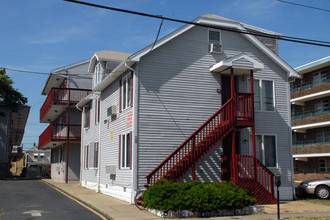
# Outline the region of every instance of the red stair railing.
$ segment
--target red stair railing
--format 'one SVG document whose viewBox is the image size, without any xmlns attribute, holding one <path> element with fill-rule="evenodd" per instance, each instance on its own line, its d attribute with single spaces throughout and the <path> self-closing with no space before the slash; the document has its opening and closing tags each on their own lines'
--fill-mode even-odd
<svg viewBox="0 0 330 220">
<path fill-rule="evenodd" d="M 235 167 L 237 174 L 236 181 L 237 183 L 247 181 L 256 182 L 263 186 L 263 187 L 271 196 L 273 198 L 275 197 L 274 190 L 274 174 L 260 161 L 252 155 L 236 155 L 236 162 L 235 160 L 236 165 Z"/>
<path fill-rule="evenodd" d="M 215 113 L 204 123 L 160 164 L 152 171 L 146 176 L 148 184 L 154 184 L 158 180 L 162 178 L 169 180 L 174 180 L 181 176 L 191 168 L 193 164 L 196 164 L 201 157 L 205 154 L 217 143 L 226 135 L 232 130 L 234 123 L 235 119 L 234 110 L 234 104 L 233 99 L 230 99 Z"/>
<path fill-rule="evenodd" d="M 77 103 L 82 99 L 91 93 L 91 90 L 86 89 L 70 88 L 52 88 L 40 110 L 40 121 L 43 119 L 53 104 L 62 104 Z"/>
</svg>

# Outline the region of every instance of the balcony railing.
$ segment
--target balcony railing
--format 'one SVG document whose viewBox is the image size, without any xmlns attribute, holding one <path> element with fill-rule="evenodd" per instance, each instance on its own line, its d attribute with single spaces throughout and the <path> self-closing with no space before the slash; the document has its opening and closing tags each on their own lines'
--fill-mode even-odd
<svg viewBox="0 0 330 220">
<path fill-rule="evenodd" d="M 57 124 L 50 124 L 46 129 L 39 137 L 39 148 L 43 147 L 51 142 L 65 142 L 67 141 L 72 142 L 76 142 L 81 140 L 81 125 L 77 125 Z"/>
<path fill-rule="evenodd" d="M 40 110 L 40 120 L 41 122 L 53 104 L 54 105 L 65 105 L 78 103 L 80 101 L 85 97 L 91 93 L 91 90 L 84 89 L 66 88 L 52 88 L 48 96 Z"/>
<path fill-rule="evenodd" d="M 298 113 L 296 113 L 292 114 L 291 118 L 294 119 L 299 119 L 303 118 L 316 116 L 329 113 L 330 111 L 329 107 L 324 109 L 320 110 L 306 111 Z"/>
<path fill-rule="evenodd" d="M 305 90 L 311 89 L 313 87 L 328 83 L 330 82 L 330 78 L 326 78 L 316 81 L 312 82 L 314 81 L 303 83 L 303 84 L 299 86 L 295 86 L 289 90 L 292 90 L 289 92 L 293 93 L 298 92 Z"/>
<path fill-rule="evenodd" d="M 323 139 L 308 140 L 302 141 L 293 141 L 293 145 L 296 146 L 310 145 L 319 144 L 325 144 L 330 143 L 330 138 L 325 138 Z"/>
</svg>

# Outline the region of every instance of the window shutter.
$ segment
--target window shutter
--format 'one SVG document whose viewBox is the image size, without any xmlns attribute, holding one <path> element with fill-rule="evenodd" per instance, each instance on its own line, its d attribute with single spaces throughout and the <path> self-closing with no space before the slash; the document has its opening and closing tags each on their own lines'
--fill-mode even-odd
<svg viewBox="0 0 330 220">
<path fill-rule="evenodd" d="M 122 110 L 122 81 L 120 78 L 119 84 L 120 82 L 119 89 L 119 111 L 121 114 Z"/>
<path fill-rule="evenodd" d="M 119 135 L 119 152 L 118 165 L 118 169 L 121 169 L 121 135 Z"/>
<path fill-rule="evenodd" d="M 133 87 L 134 89 L 133 84 L 133 79 L 134 75 L 132 70 L 131 75 L 131 107 L 133 107 Z"/>
<path fill-rule="evenodd" d="M 132 169 L 132 145 L 133 141 L 131 140 L 133 140 L 132 131 L 130 133 L 130 169 Z"/>
</svg>

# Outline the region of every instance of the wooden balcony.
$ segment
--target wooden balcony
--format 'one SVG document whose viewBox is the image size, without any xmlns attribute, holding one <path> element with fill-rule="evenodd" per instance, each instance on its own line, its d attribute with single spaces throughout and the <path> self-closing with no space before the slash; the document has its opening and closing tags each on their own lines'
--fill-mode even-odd
<svg viewBox="0 0 330 220">
<path fill-rule="evenodd" d="M 66 142 L 80 142 L 81 138 L 81 125 L 56 124 L 50 124 L 46 129 L 39 137 L 39 149 L 44 148 L 42 149 L 52 148 Z"/>
<path fill-rule="evenodd" d="M 76 89 L 70 88 L 72 89 L 64 88 L 52 88 L 48 96 L 40 110 L 40 122 L 44 123 L 51 122 L 52 122 L 70 106 L 76 104 L 82 99 L 91 93 L 91 90 L 83 89 Z"/>
</svg>

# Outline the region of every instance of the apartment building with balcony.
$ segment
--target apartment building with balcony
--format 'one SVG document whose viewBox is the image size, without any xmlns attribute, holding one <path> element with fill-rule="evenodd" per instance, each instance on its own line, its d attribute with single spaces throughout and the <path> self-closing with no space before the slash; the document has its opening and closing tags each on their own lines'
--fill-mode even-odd
<svg viewBox="0 0 330 220">
<path fill-rule="evenodd" d="M 291 84 L 291 100 L 293 152 L 295 175 L 295 180 L 305 180 L 326 177 L 324 176 L 329 176 L 330 170 L 330 110 L 329 106 L 330 100 L 330 56 L 317 60 L 294 69 L 300 74 L 301 79 L 295 79 Z"/>
<path fill-rule="evenodd" d="M 47 96 L 43 105 L 40 110 L 40 123 L 49 123 L 49 125 L 39 137 L 39 149 L 51 149 L 51 178 L 54 179 L 67 182 L 71 180 L 79 180 L 80 176 L 80 150 L 81 128 L 81 113 L 75 106 L 77 103 L 91 92 L 92 80 L 90 73 L 87 72 L 88 68 L 89 60 L 84 61 L 53 70 L 49 76 L 42 91 L 42 94 Z"/>
</svg>

